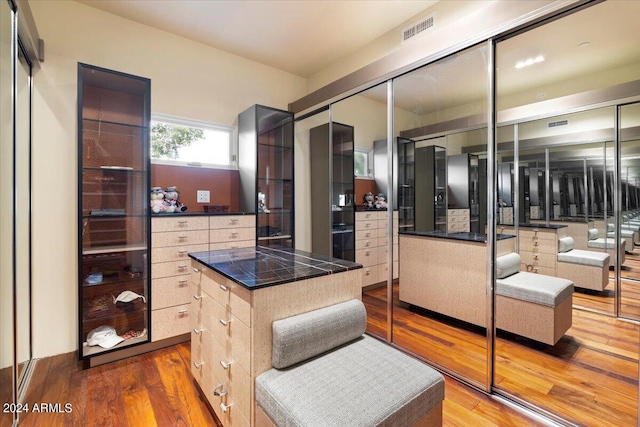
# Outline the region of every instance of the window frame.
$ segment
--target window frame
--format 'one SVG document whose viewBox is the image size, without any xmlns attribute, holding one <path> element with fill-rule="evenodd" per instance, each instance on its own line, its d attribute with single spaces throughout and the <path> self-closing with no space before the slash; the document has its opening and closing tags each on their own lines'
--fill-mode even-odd
<svg viewBox="0 0 640 427">
<path fill-rule="evenodd" d="M 366 162 L 365 166 L 367 170 L 367 175 L 360 175 L 356 174 L 356 170 L 354 166 L 354 177 L 360 179 L 369 179 L 373 180 L 374 178 L 373 147 L 369 149 L 361 147 L 354 147 L 354 163 L 355 161 L 355 154 L 365 154 Z"/>
<path fill-rule="evenodd" d="M 223 125 L 218 123 L 165 114 L 159 113 L 152 113 L 150 122 L 149 135 L 149 153 L 151 164 L 193 167 L 215 169 L 225 169 L 238 170 L 238 134 L 236 126 Z M 202 163 L 198 164 L 188 161 L 173 159 L 159 159 L 151 157 L 151 130 L 153 122 L 161 122 L 176 125 L 202 129 L 205 130 L 213 130 L 227 132 L 229 135 L 229 158 L 227 164 Z"/>
</svg>

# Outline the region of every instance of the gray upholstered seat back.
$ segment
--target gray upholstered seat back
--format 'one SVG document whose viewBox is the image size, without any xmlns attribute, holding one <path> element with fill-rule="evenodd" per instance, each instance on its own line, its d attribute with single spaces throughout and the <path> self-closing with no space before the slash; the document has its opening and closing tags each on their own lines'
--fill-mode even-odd
<svg viewBox="0 0 640 427">
<path fill-rule="evenodd" d="M 365 332 L 367 321 L 365 307 L 361 301 L 356 299 L 280 320 L 274 321 L 272 325 L 273 339 L 272 364 L 274 368 L 283 369 L 323 353 L 360 337 Z"/>
</svg>

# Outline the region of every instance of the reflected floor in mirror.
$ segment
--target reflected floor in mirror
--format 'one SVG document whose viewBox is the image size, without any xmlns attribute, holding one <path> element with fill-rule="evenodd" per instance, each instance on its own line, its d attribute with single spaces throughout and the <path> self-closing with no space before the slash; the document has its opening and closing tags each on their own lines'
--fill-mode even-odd
<svg viewBox="0 0 640 427">
<path fill-rule="evenodd" d="M 501 389 L 580 425 L 621 427 L 637 425 L 638 385 L 638 350 L 640 342 L 640 329 L 638 325 L 601 314 L 573 308 L 573 325 L 554 347 L 499 331 L 496 343 L 496 370 L 495 385 Z M 486 340 L 483 334 L 434 316 L 398 306 L 398 285 L 394 285 L 394 342 L 435 362 L 451 368 L 470 378 L 478 378 L 485 373 Z M 384 336 L 386 324 L 386 289 L 380 288 L 364 293 L 363 300 L 367 306 L 369 332 Z"/>
</svg>

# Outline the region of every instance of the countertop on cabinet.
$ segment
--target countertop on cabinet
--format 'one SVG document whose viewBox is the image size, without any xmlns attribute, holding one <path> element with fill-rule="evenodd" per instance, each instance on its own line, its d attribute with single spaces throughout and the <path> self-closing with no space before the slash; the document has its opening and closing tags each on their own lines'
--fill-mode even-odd
<svg viewBox="0 0 640 427">
<path fill-rule="evenodd" d="M 548 224 L 548 225 L 544 223 L 521 223 L 517 225 L 521 228 L 529 228 L 550 229 L 558 229 L 567 227 L 567 225 L 559 224 Z M 512 227 L 514 226 L 509 226 Z"/>
<path fill-rule="evenodd" d="M 192 212 L 184 211 L 186 212 L 162 213 L 152 213 L 151 216 L 154 217 L 163 217 L 161 218 L 170 217 L 198 216 L 221 216 L 244 215 L 255 215 L 255 213 L 235 212 Z"/>
<path fill-rule="evenodd" d="M 449 232 L 441 230 L 417 231 L 400 231 L 399 234 L 404 235 L 439 238 L 453 240 L 476 242 L 487 242 L 487 235 L 485 234 L 470 232 Z M 508 234 L 497 234 L 497 240 L 503 240 L 516 237 Z"/>
<path fill-rule="evenodd" d="M 235 282 L 250 290 L 283 284 L 362 268 L 361 264 L 311 253 L 304 251 L 287 248 L 261 247 L 256 247 L 189 253 L 190 257 Z"/>
</svg>

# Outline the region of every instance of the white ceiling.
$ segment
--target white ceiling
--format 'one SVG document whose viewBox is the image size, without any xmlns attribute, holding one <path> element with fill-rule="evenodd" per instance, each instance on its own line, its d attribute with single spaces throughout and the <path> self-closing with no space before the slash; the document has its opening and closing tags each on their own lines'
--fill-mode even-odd
<svg viewBox="0 0 640 427">
<path fill-rule="evenodd" d="M 233 1 L 209 0 L 76 0 L 82 3 L 131 20 L 193 40 L 302 77 L 309 77 L 337 60 L 354 52 L 437 2 L 433 0 L 373 0 L 335 0 L 331 1 L 313 0 L 300 1 L 240 0 Z"/>
</svg>

